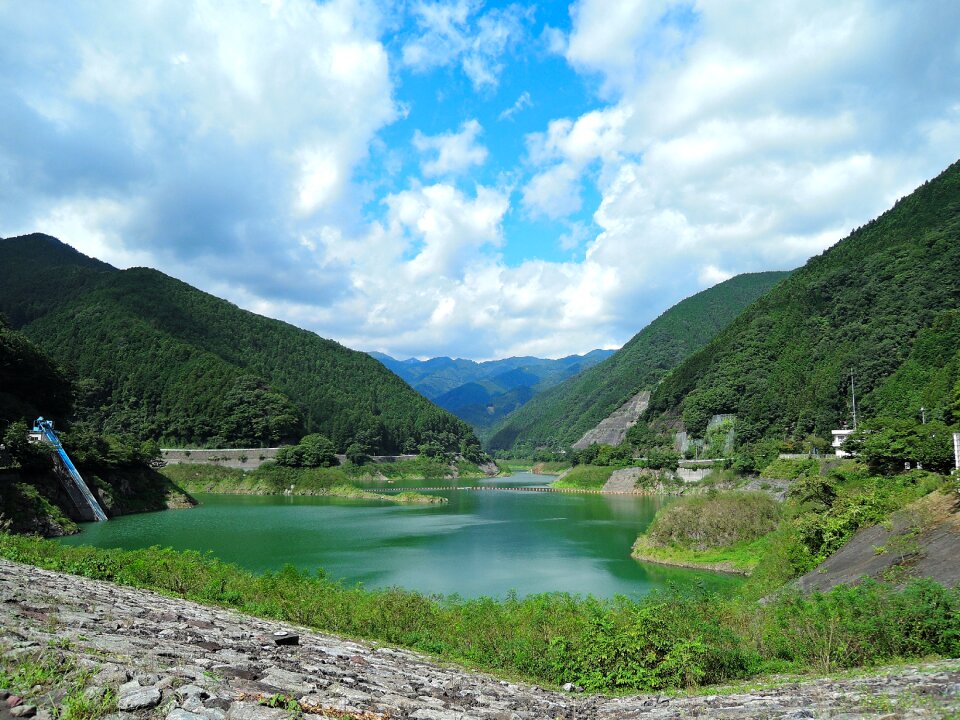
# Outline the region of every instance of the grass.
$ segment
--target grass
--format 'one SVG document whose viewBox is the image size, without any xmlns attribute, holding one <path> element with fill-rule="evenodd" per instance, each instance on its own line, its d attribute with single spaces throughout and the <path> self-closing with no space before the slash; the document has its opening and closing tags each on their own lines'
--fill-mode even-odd
<svg viewBox="0 0 960 720">
<path fill-rule="evenodd" d="M 84 693 L 92 672 L 78 667 L 73 659 L 57 651 L 55 646 L 32 654 L 13 656 L 5 651 L 0 653 L 0 687 L 23 697 L 26 705 L 42 705 L 46 696 L 58 688 L 65 692 L 56 714 L 57 720 L 93 720 L 116 711 L 116 699 L 114 693 L 108 690 L 99 696 L 91 696 Z"/>
<path fill-rule="evenodd" d="M 641 535 L 632 548 L 632 557 L 643 562 L 651 562 L 675 566 L 719 571 L 750 575 L 767 551 L 770 541 L 768 535 L 751 541 L 743 541 L 727 546 L 702 550 L 692 549 L 673 544 L 662 546 L 651 542 L 648 537 Z"/>
<path fill-rule="evenodd" d="M 554 482 L 552 486 L 562 488 L 601 490 L 616 468 L 587 465 L 576 465 Z"/>
<path fill-rule="evenodd" d="M 531 471 L 537 474 L 558 474 L 572 467 L 570 461 L 549 461 L 547 462 L 540 462 L 536 463 L 532 466 Z"/>
</svg>

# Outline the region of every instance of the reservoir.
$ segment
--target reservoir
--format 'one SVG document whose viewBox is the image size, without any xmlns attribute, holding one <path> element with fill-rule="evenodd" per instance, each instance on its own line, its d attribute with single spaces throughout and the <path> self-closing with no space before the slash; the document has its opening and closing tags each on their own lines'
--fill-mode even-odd
<svg viewBox="0 0 960 720">
<path fill-rule="evenodd" d="M 66 544 L 134 549 L 156 545 L 202 551 L 256 572 L 276 570 L 288 563 L 311 572 L 321 567 L 329 576 L 351 586 L 360 583 L 370 588 L 396 586 L 431 594 L 502 597 L 512 591 L 522 595 L 553 590 L 608 598 L 618 594 L 635 598 L 674 582 L 682 586 L 700 583 L 713 590 L 736 585 L 740 580 L 724 575 L 638 563 L 629 556 L 635 537 L 650 523 L 662 499 L 638 496 L 525 492 L 505 490 L 437 490 L 450 502 L 432 505 L 396 505 L 381 502 L 324 497 L 197 495 L 197 508 L 118 517 L 105 523 L 84 524 L 81 534 L 60 539 Z M 520 472 L 510 478 L 493 481 L 497 485 L 542 486 L 544 477 Z"/>
</svg>

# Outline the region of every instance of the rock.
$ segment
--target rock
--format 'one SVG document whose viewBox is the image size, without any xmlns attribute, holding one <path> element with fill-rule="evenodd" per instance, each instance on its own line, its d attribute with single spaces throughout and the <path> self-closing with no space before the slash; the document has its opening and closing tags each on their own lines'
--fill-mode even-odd
<svg viewBox="0 0 960 720">
<path fill-rule="evenodd" d="M 176 696 L 183 698 L 196 697 L 202 699 L 200 700 L 210 697 L 210 693 L 205 689 L 194 684 L 188 684 L 175 689 Z"/>
<path fill-rule="evenodd" d="M 129 679 L 129 672 L 115 665 L 111 665 L 103 669 L 91 679 L 97 685 L 109 687 L 115 687 L 127 682 Z"/>
<path fill-rule="evenodd" d="M 10 694 L 6 699 L 5 703 L 8 708 L 13 708 L 21 704 L 24 700 L 19 696 Z"/>
<path fill-rule="evenodd" d="M 567 682 L 569 683 L 565 683 L 562 687 L 563 691 L 568 692 L 573 692 L 575 687 L 573 683 Z"/>
<path fill-rule="evenodd" d="M 177 707 L 166 715 L 166 720 L 208 720 L 205 716 L 193 713 Z"/>
<path fill-rule="evenodd" d="M 232 704 L 226 714 L 226 720 L 287 720 L 289 714 L 285 709 L 267 707 L 254 702 L 245 702 L 241 701 Z"/>
<path fill-rule="evenodd" d="M 29 718 L 36 715 L 37 709 L 35 706 L 26 704 L 20 704 L 10 710 L 10 715 L 15 718 Z"/>
<path fill-rule="evenodd" d="M 299 636 L 288 632 L 280 630 L 273 633 L 272 639 L 275 644 L 280 646 L 295 645 L 299 645 Z"/>
<path fill-rule="evenodd" d="M 85 699 L 95 702 L 100 700 L 106 694 L 106 689 L 99 686 L 90 686 L 85 688 L 82 694 Z"/>
<path fill-rule="evenodd" d="M 46 709 L 38 709 L 34 716 L 34 720 L 54 720 L 52 713 Z"/>
<path fill-rule="evenodd" d="M 161 697 L 160 691 L 152 687 L 139 687 L 135 688 L 128 688 L 120 693 L 118 697 L 117 706 L 120 710 L 129 711 L 152 708 L 159 704 Z"/>
</svg>

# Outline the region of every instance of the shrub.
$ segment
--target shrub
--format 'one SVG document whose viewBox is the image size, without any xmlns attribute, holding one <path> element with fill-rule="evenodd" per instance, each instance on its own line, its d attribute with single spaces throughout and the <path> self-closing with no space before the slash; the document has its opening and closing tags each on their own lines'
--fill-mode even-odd
<svg viewBox="0 0 960 720">
<path fill-rule="evenodd" d="M 781 509 L 774 499 L 764 493 L 731 492 L 686 498 L 664 508 L 658 512 L 647 534 L 654 543 L 661 546 L 676 545 L 689 549 L 701 550 L 728 546 L 744 541 L 752 541 L 774 530 L 781 518 Z"/>
</svg>

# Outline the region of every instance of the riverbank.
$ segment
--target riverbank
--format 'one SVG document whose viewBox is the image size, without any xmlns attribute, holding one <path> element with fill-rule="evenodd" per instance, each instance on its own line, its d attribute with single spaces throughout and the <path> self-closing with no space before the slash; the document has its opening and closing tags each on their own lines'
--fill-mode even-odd
<svg viewBox="0 0 960 720">
<path fill-rule="evenodd" d="M 393 478 L 379 474 L 373 475 L 367 467 L 351 465 L 326 468 L 289 468 L 267 463 L 251 471 L 212 465 L 177 464 L 164 467 L 161 471 L 170 481 L 192 493 L 263 495 L 331 496 L 376 500 L 406 504 L 418 503 L 429 504 L 446 502 L 446 498 L 414 492 L 394 494 L 373 493 L 358 487 L 357 483 L 376 481 L 382 482 L 431 479 L 423 474 L 424 463 L 419 463 L 415 469 L 409 466 L 396 469 Z M 487 477 L 478 469 L 474 473 L 479 477 Z"/>
<path fill-rule="evenodd" d="M 676 546 L 658 546 L 644 536 L 639 536 L 631 550 L 631 557 L 639 561 L 674 567 L 728 573 L 749 577 L 759 562 L 768 544 L 767 539 L 738 544 L 731 547 L 699 551 Z"/>
<path fill-rule="evenodd" d="M 88 719 L 121 710 L 120 716 L 180 720 L 281 720 L 301 714 L 363 720 L 410 717 L 422 720 L 490 720 L 513 717 L 609 720 L 636 717 L 663 720 L 696 717 L 783 719 L 816 716 L 864 717 L 897 713 L 919 718 L 945 717 L 960 710 L 960 660 L 949 660 L 875 669 L 858 677 L 767 677 L 748 686 L 719 688 L 708 693 L 612 697 L 548 689 L 436 663 L 424 655 L 318 633 L 291 623 L 260 619 L 226 609 L 206 606 L 147 591 L 0 561 L 0 675 L 18 707 L 35 708 L 17 713 L 47 720 L 56 716 Z M 296 639 L 296 644 L 277 644 L 277 638 Z"/>
</svg>

